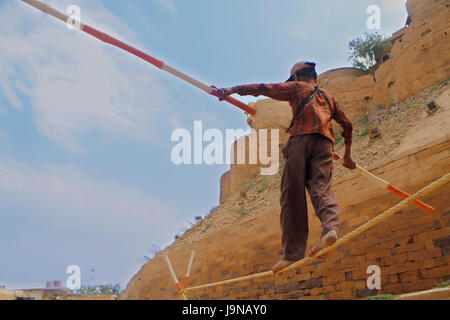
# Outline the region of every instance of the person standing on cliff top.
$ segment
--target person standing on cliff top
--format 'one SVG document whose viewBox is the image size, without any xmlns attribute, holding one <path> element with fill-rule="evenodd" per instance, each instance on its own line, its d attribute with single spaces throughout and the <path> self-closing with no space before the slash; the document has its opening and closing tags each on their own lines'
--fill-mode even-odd
<svg viewBox="0 0 450 320">
<path fill-rule="evenodd" d="M 317 86 L 317 74 L 315 70 L 316 63 L 303 61 L 294 65 L 290 73 L 290 77 L 285 83 L 273 84 L 252 84 L 218 89 L 218 94 L 220 101 L 232 94 L 259 96 L 263 95 L 277 100 L 288 101 L 292 107 L 293 117 L 290 127 L 290 139 L 282 151 L 285 159 L 285 165 L 281 183 L 281 213 L 280 217 L 282 233 L 283 258 L 273 266 L 272 271 L 275 273 L 295 262 L 304 258 L 308 235 L 308 219 L 305 187 L 307 188 L 316 214 L 319 218 L 323 228 L 320 240 L 309 250 L 308 256 L 313 256 L 322 249 L 332 244 L 338 239 L 340 211 L 334 194 L 331 189 L 335 137 L 333 127 L 331 123 L 332 118 L 339 123 L 343 130 L 342 136 L 345 141 L 344 167 L 353 169 L 357 166 L 351 157 L 351 151 L 353 124 L 340 106 L 331 95 Z"/>
</svg>

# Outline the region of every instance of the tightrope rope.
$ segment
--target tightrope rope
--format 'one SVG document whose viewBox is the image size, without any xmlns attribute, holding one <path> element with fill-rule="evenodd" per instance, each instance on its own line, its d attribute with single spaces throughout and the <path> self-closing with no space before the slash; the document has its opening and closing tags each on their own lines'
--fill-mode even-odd
<svg viewBox="0 0 450 320">
<path fill-rule="evenodd" d="M 372 219 L 339 239 L 333 244 L 317 252 L 315 256 L 311 257 L 307 257 L 293 264 L 292 264 L 281 270 L 278 272 L 285 272 L 299 267 L 309 262 L 313 261 L 322 255 L 333 250 L 339 246 L 353 238 L 399 211 L 418 198 L 426 195 L 437 189 L 450 181 L 450 172 L 443 176 L 414 194 L 387 210 Z M 259 273 L 222 281 L 192 287 L 184 289 L 184 292 L 223 285 L 243 281 L 274 275 L 273 271 L 268 271 Z"/>
</svg>

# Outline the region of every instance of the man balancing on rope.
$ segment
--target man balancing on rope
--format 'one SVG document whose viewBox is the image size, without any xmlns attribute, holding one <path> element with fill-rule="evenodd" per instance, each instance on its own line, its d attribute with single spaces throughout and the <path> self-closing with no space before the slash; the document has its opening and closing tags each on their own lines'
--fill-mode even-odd
<svg viewBox="0 0 450 320">
<path fill-rule="evenodd" d="M 308 219 L 305 187 L 307 188 L 316 214 L 321 221 L 323 229 L 320 240 L 308 251 L 308 256 L 313 256 L 322 249 L 332 244 L 338 239 L 339 219 L 339 208 L 335 197 L 331 189 L 335 136 L 331 120 L 338 122 L 343 129 L 342 135 L 345 141 L 345 152 L 343 166 L 353 170 L 356 166 L 351 157 L 351 148 L 353 127 L 352 122 L 345 114 L 343 110 L 331 95 L 317 86 L 317 75 L 314 62 L 301 62 L 294 65 L 291 71 L 290 77 L 285 83 L 275 84 L 254 84 L 237 86 L 218 90 L 219 99 L 223 100 L 229 95 L 233 94 L 258 96 L 263 95 L 277 100 L 288 101 L 292 107 L 293 117 L 289 130 L 291 136 L 283 151 L 285 165 L 281 183 L 281 216 L 282 242 L 284 257 L 271 269 L 275 273 L 301 259 L 305 256 L 308 234 Z M 320 258 L 326 258 L 326 254 Z"/>
</svg>

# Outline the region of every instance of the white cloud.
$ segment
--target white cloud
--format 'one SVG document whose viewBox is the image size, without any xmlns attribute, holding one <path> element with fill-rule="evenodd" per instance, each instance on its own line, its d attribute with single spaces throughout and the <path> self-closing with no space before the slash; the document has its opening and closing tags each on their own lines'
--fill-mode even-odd
<svg viewBox="0 0 450 320">
<path fill-rule="evenodd" d="M 4 3 L 0 14 L 0 42 L 2 46 L 0 53 L 0 87 L 3 95 L 13 107 L 19 110 L 23 107 L 19 93 L 25 94 L 31 100 L 36 128 L 44 135 L 74 152 L 84 152 L 85 148 L 80 140 L 82 135 L 94 130 L 110 133 L 128 134 L 155 142 L 160 142 L 152 136 L 149 130 L 156 121 L 155 116 L 156 112 L 163 109 L 170 99 L 167 90 L 159 84 L 151 69 L 143 69 L 143 62 L 77 30 L 69 31 L 63 23 L 28 6 L 20 1 Z M 94 26 L 116 36 L 120 34 L 133 41 L 135 37 L 132 32 L 108 11 L 97 4 L 85 1 L 80 1 L 82 20 L 96 22 Z M 58 9 L 65 8 L 60 2 L 53 1 Z"/>
<path fill-rule="evenodd" d="M 172 14 L 175 13 L 176 9 L 175 5 L 173 1 L 174 0 L 158 0 L 156 1 Z"/>
<path fill-rule="evenodd" d="M 172 116 L 169 118 L 169 122 L 172 129 L 177 129 L 182 127 L 181 121 L 175 116 Z"/>
<path fill-rule="evenodd" d="M 59 225 L 82 225 L 84 230 L 88 229 L 92 232 L 102 233 L 109 237 L 115 234 L 125 234 L 129 236 L 151 234 L 155 241 L 167 241 L 167 234 L 172 234 L 176 223 L 174 210 L 136 189 L 122 186 L 112 181 L 90 177 L 78 169 L 72 166 L 48 164 L 39 169 L 32 168 L 20 162 L 0 159 L 0 198 L 14 204 L 19 208 L 32 210 L 35 217 L 51 220 Z"/>
<path fill-rule="evenodd" d="M 405 7 L 406 0 L 383 0 L 382 7 L 382 13 L 386 13 L 389 15 L 401 15 L 405 13 L 406 11 L 406 5 Z"/>
<path fill-rule="evenodd" d="M 292 34 L 295 38 L 300 38 L 305 40 L 311 38 L 311 33 L 307 30 L 304 28 L 292 28 L 290 30 Z"/>
<path fill-rule="evenodd" d="M 391 33 L 396 31 L 404 27 L 406 22 L 407 16 L 408 16 L 405 4 L 407 2 L 404 0 L 384 0 L 381 7 L 382 21 L 382 27 L 385 33 Z"/>
</svg>

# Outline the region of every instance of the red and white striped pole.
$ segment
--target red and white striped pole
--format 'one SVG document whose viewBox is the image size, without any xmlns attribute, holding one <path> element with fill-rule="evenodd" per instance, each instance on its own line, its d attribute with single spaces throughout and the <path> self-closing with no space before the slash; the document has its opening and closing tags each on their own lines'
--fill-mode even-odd
<svg viewBox="0 0 450 320">
<path fill-rule="evenodd" d="M 170 261 L 168 255 L 165 255 L 165 258 L 169 268 L 171 274 L 174 282 L 180 295 L 182 295 L 183 299 L 186 300 L 187 300 L 187 296 L 186 298 L 185 292 L 181 286 L 177 278 Z"/>
<path fill-rule="evenodd" d="M 211 95 L 218 97 L 217 89 L 211 86 L 205 84 L 174 68 L 168 65 L 164 62 L 149 55 L 107 34 L 89 26 L 78 21 L 70 25 L 78 28 L 82 31 L 106 43 L 113 45 L 126 51 L 146 61 L 160 69 L 165 71 L 185 81 Z M 68 23 L 72 18 L 37 0 L 21 0 L 32 6 L 64 22 Z M 284 125 L 273 119 L 263 114 L 257 114 L 256 109 L 252 108 L 246 104 L 233 98 L 228 96 L 224 100 L 250 114 L 272 122 L 283 127 Z"/>
<path fill-rule="evenodd" d="M 371 173 L 358 165 L 356 165 L 356 169 L 360 172 L 360 174 L 366 177 L 381 187 L 395 194 L 403 199 L 410 197 L 410 194 L 409 194 L 395 186 Z M 429 213 L 434 213 L 434 208 L 430 206 L 419 200 L 414 200 L 412 203 L 420 209 Z M 334 155 L 334 159 L 343 162 L 343 160 L 340 156 L 335 153 Z"/>
<path fill-rule="evenodd" d="M 191 254 L 187 270 L 185 277 L 183 288 L 184 289 L 188 288 L 187 287 L 190 275 L 191 269 L 195 254 L 195 250 L 194 249 L 191 253 Z"/>
</svg>

